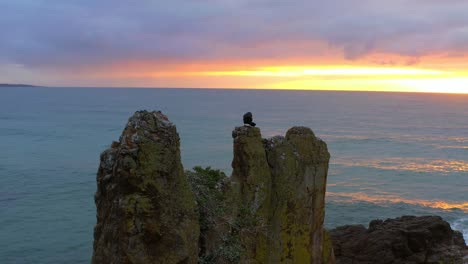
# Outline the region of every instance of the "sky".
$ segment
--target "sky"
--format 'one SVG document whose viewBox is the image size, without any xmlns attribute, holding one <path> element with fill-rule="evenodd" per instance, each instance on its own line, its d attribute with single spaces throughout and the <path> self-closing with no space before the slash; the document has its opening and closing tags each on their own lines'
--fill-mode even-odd
<svg viewBox="0 0 468 264">
<path fill-rule="evenodd" d="M 437 92 L 468 93 L 468 0 L 329 0 L 325 1 L 307 0 L 174 0 L 170 1 L 146 0 L 0 0 L 0 83 L 25 83 L 49 86 L 160 87 L 206 88 L 250 88 Z"/>
</svg>

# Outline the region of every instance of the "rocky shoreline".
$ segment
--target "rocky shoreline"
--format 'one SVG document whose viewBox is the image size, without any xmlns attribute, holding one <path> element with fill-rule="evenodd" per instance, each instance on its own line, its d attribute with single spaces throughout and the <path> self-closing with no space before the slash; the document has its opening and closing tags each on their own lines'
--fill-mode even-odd
<svg viewBox="0 0 468 264">
<path fill-rule="evenodd" d="M 310 128 L 303 127 L 293 127 L 284 135 L 262 140 L 260 129 L 250 126 L 236 127 L 233 132 L 233 172 L 230 178 L 218 170 L 198 167 L 185 172 L 180 157 L 180 140 L 175 125 L 161 112 L 138 111 L 129 120 L 119 140 L 102 153 L 97 178 L 97 191 L 95 197 L 97 212 L 97 221 L 94 232 L 94 246 L 92 263 L 177 263 L 181 264 L 198 263 L 344 263 L 362 264 L 367 263 L 435 263 L 462 263 L 467 250 L 463 238 L 441 219 L 436 217 L 404 217 L 392 220 L 370 222 L 369 230 L 362 226 L 344 226 L 330 231 L 330 235 L 323 227 L 326 184 L 330 156 L 326 143 L 316 137 Z"/>
<path fill-rule="evenodd" d="M 329 231 L 333 243 L 335 256 L 338 264 L 395 263 L 404 263 L 408 264 L 417 263 L 467 263 L 468 250 L 461 232 L 452 230 L 448 222 L 444 221 L 440 216 L 403 216 L 395 219 L 379 220 L 374 220 L 369 223 L 368 229 L 362 225 L 349 225 L 338 227 Z"/>
</svg>

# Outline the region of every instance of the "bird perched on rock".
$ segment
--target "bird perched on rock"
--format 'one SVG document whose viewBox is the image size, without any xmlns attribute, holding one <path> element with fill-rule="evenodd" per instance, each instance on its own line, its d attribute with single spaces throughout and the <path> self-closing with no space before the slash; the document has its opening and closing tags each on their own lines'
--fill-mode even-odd
<svg viewBox="0 0 468 264">
<path fill-rule="evenodd" d="M 251 112 L 248 112 L 243 115 L 243 121 L 244 125 L 248 125 L 254 127 L 256 126 L 256 123 L 253 122 L 253 117 Z"/>
</svg>

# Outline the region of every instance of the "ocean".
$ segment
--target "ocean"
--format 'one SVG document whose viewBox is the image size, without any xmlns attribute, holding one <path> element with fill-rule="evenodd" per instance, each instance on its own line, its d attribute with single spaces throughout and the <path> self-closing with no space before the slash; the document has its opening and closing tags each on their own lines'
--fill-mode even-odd
<svg viewBox="0 0 468 264">
<path fill-rule="evenodd" d="M 346 224 L 368 224 L 369 220 L 392 218 L 404 215 L 440 215 L 468 239 L 468 95 L 351 92 L 198 89 L 76 88 L 0 88 L 0 263 L 89 263 L 91 258 L 95 217 L 94 193 L 96 189 L 95 179 L 101 152 L 118 138 L 129 117 L 137 110 L 162 110 L 176 125 L 180 135 L 183 164 L 186 170 L 196 165 L 211 166 L 230 173 L 232 154 L 231 130 L 241 124 L 243 112 L 251 111 L 264 137 L 284 135 L 289 127 L 300 125 L 309 127 L 328 144 L 331 158 L 327 189 L 325 226 L 329 228 Z"/>
</svg>

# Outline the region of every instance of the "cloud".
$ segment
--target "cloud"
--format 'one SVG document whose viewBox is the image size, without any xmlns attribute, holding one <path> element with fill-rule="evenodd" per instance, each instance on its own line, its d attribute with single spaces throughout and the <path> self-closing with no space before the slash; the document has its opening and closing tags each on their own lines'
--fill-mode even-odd
<svg viewBox="0 0 468 264">
<path fill-rule="evenodd" d="M 158 1 L 142 0 L 138 1 L 118 0 L 16 0 L 0 2 L 2 13 L 0 20 L 0 64 L 20 64 L 26 67 L 45 68 L 56 68 L 102 64 L 131 60 L 167 60 L 182 61 L 220 59 L 268 59 L 284 56 L 301 56 L 322 55 L 333 50 L 339 50 L 345 59 L 354 60 L 372 52 L 380 52 L 412 57 L 417 61 L 423 56 L 435 53 L 468 53 L 468 2 L 460 0 L 437 1 L 433 0 L 396 0 L 392 1 L 360 0 L 335 0 L 323 1 L 301 0 L 294 1 L 276 0 L 184 0 Z"/>
</svg>

